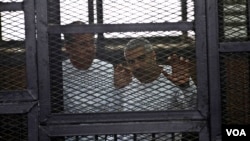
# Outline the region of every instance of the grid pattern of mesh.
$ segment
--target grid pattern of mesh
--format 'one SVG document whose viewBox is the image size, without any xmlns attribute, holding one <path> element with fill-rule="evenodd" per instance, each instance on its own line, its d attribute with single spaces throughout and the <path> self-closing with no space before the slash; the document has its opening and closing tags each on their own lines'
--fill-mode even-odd
<svg viewBox="0 0 250 141">
<path fill-rule="evenodd" d="M 221 81 L 222 103 L 222 120 L 223 124 L 249 124 L 250 108 L 249 102 L 250 104 L 249 76 L 250 72 L 249 71 L 250 67 L 249 62 L 249 52 L 244 52 L 240 53 L 220 53 L 220 63 Z M 219 32 L 220 42 L 237 41 L 249 41 L 249 27 L 247 26 L 249 23 L 249 19 L 247 18 L 248 4 L 248 0 L 239 0 L 235 1 L 231 0 L 224 0 L 219 2 L 219 25 L 220 29 Z"/>
<path fill-rule="evenodd" d="M 26 66 L 25 62 L 26 58 L 25 57 L 25 50 L 24 41 L 25 37 L 24 20 L 24 11 L 0 11 L 0 33 L 1 31 L 0 38 L 0 89 L 1 95 L 4 95 L 4 92 L 7 92 L 26 89 L 26 72 L 25 68 Z M 0 114 L 0 141 L 28 141 L 28 124 L 27 115 L 19 114 Z M 3 2 L 9 3 L 14 2 L 23 2 L 23 0 L 0 0 L 1 4 Z M 5 109 L 8 110 L 8 108 Z"/>
<path fill-rule="evenodd" d="M 90 22 L 89 21 L 88 16 L 89 16 L 88 11 L 89 11 L 88 6 L 88 1 L 86 0 L 60 0 L 60 12 L 61 24 L 63 25 L 68 24 L 74 21 L 82 21 L 86 23 Z M 49 5 L 49 15 L 50 13 L 52 18 L 54 13 L 55 14 L 57 13 L 53 12 L 53 9 L 55 9 L 55 4 L 54 6 L 52 2 L 51 4 L 53 5 Z M 57 16 L 59 15 L 55 15 L 53 16 Z"/>
<path fill-rule="evenodd" d="M 53 112 L 68 113 L 85 113 L 108 112 L 135 111 L 155 111 L 196 109 L 196 91 L 195 35 L 195 31 L 160 31 L 148 32 L 118 32 L 94 34 L 50 34 L 49 39 L 51 79 L 51 98 Z M 92 6 L 101 9 L 103 12 L 97 12 L 94 22 L 111 24 L 138 23 L 156 23 L 186 21 L 192 22 L 194 19 L 194 5 L 193 1 L 189 0 L 186 3 L 178 1 L 165 1 L 161 4 L 157 1 L 153 2 L 147 1 L 105 1 L 101 4 L 92 3 Z M 86 24 L 91 23 L 88 18 L 88 13 L 92 8 L 86 7 L 87 1 L 79 1 L 74 4 L 74 0 L 61 1 L 60 10 L 60 24 Z M 128 42 L 137 38 L 143 38 L 149 41 L 152 46 L 152 52 L 139 55 L 142 52 L 135 52 L 131 54 L 134 61 L 140 61 L 139 67 L 129 61 L 128 56 L 125 55 L 124 50 Z M 58 17 L 55 12 L 58 4 L 52 2 L 49 6 L 49 20 L 51 24 L 59 24 Z M 128 82 L 125 86 L 124 81 Z"/>
<path fill-rule="evenodd" d="M 244 41 L 249 40 L 249 31 L 247 15 L 247 0 L 236 0 L 238 1 L 230 0 L 223 0 L 219 2 L 219 6 L 220 32 L 220 37 L 219 37 L 221 41 Z"/>
<path fill-rule="evenodd" d="M 184 1 L 174 0 L 168 0 L 152 1 L 148 0 L 140 1 L 142 0 L 127 1 L 103 0 L 102 4 L 96 3 L 96 1 L 91 1 L 89 4 L 87 0 L 80 1 L 78 0 L 60 0 L 60 21 L 62 25 L 68 24 L 74 21 L 82 21 L 86 23 L 90 22 L 91 23 L 117 24 L 134 23 L 156 23 L 171 22 L 188 21 L 190 22 L 194 20 L 194 2 L 191 0 Z M 59 10 L 55 9 L 58 5 L 58 4 L 51 2 L 48 8 L 49 10 L 49 15 L 57 17 L 57 13 L 54 12 Z M 101 14 L 95 11 L 103 11 L 103 20 L 96 18 Z M 96 7 L 96 5 L 102 5 L 102 7 Z M 94 7 L 88 7 L 88 5 L 92 6 Z M 92 16 L 89 12 L 94 14 Z"/>
<path fill-rule="evenodd" d="M 223 98 L 222 97 L 223 101 L 222 100 L 223 108 L 222 114 L 223 116 L 223 123 L 226 124 L 249 124 L 250 122 L 250 104 L 249 106 L 250 100 L 250 87 L 249 89 L 250 84 L 249 79 L 250 81 L 250 74 L 249 70 L 250 66 L 250 54 L 246 52 L 247 53 L 223 53 L 220 55 L 221 61 L 221 75 L 222 89 L 221 87 Z"/>
<path fill-rule="evenodd" d="M 24 14 L 22 11 L 18 11 L 12 12 L 3 11 L 2 13 L 1 11 L 1 25 L 0 46 L 0 89 L 3 90 L 22 90 L 26 88 L 25 66 L 25 52 L 23 40 L 24 40 Z"/>
<path fill-rule="evenodd" d="M 103 5 L 104 23 L 113 23 L 117 24 L 132 23 L 149 23 L 170 22 L 176 22 L 184 20 L 181 15 L 183 15 L 181 11 L 183 7 L 181 7 L 181 5 L 186 3 L 181 2 L 177 0 L 165 0 L 155 1 L 153 2 L 149 0 L 141 1 L 142 0 L 126 1 L 127 2 L 122 1 L 108 0 L 104 0 Z M 188 19 L 185 20 L 190 21 L 194 20 L 193 9 L 193 2 L 190 0 L 188 0 L 186 5 L 184 7 L 188 7 L 187 14 Z"/>
<path fill-rule="evenodd" d="M 69 136 L 64 138 L 68 141 L 152 141 L 181 141 L 179 140 L 186 141 L 198 141 L 198 137 L 197 134 L 199 133 L 154 133 L 152 134 L 124 134 L 110 135 L 106 135 L 82 136 Z M 60 139 L 63 140 L 63 138 L 61 137 L 59 138 L 52 138 L 52 140 L 56 140 Z"/>
<path fill-rule="evenodd" d="M 1 0 L 0 2 L 23 2 L 23 0 Z"/>
<path fill-rule="evenodd" d="M 3 141 L 27 141 L 28 139 L 28 133 L 27 116 L 25 115 L 0 115 L 0 132 L 0 140 Z"/>
</svg>

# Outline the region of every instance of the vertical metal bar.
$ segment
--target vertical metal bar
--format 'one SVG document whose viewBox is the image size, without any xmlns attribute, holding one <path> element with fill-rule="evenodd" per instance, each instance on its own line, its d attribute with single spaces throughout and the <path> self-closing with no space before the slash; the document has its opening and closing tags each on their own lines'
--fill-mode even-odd
<svg viewBox="0 0 250 141">
<path fill-rule="evenodd" d="M 196 48 L 196 56 L 197 84 L 197 88 L 198 96 L 197 94 L 198 102 L 198 109 L 205 119 L 208 119 L 208 99 L 208 69 L 207 58 L 208 60 L 207 51 L 207 41 L 206 18 L 206 0 L 196 0 L 194 1 L 195 9 L 195 28 L 196 40 L 195 44 Z M 209 136 L 207 131 L 206 137 L 205 135 L 204 139 L 209 140 Z M 207 120 L 205 127 L 205 128 L 209 127 L 208 123 L 210 122 L 208 121 Z"/>
<path fill-rule="evenodd" d="M 96 4 L 97 16 L 97 23 L 99 24 L 103 24 L 103 0 L 96 0 Z"/>
<path fill-rule="evenodd" d="M 39 82 L 38 80 L 39 88 L 39 93 L 40 113 L 40 121 L 42 122 L 46 121 L 47 118 L 51 111 L 50 98 L 50 85 L 49 56 L 48 39 L 47 24 L 48 26 L 47 11 L 47 1 L 41 0 L 36 0 L 35 3 L 37 14 L 37 52 L 40 52 L 37 54 L 38 60 L 38 72 Z"/>
<path fill-rule="evenodd" d="M 196 48 L 196 58 L 197 82 L 198 88 L 197 86 L 198 96 L 198 109 L 202 114 L 202 115 L 206 117 L 207 116 L 208 108 L 208 83 L 207 85 L 208 80 L 207 61 L 207 43 L 206 39 L 207 35 L 206 30 L 206 18 L 205 4 L 205 0 L 195 0 L 195 28 L 196 40 L 195 44 Z"/>
<path fill-rule="evenodd" d="M 137 134 L 133 134 L 133 141 L 137 141 Z"/>
<path fill-rule="evenodd" d="M 28 114 L 28 140 L 31 141 L 38 141 L 38 127 L 39 129 L 38 120 L 38 109 L 37 104 L 36 106 L 32 108 L 30 112 Z"/>
<path fill-rule="evenodd" d="M 247 19 L 247 39 L 249 42 L 250 38 L 250 1 L 248 0 L 246 0 L 247 12 L 246 11 Z M 250 121 L 249 117 L 250 113 L 249 113 L 245 115 L 246 117 L 246 123 L 250 123 Z M 250 80 L 250 76 L 248 75 L 249 76 L 248 81 L 249 86 L 248 87 L 248 93 L 250 93 L 250 82 L 249 84 Z M 250 105 L 249 102 L 245 102 L 248 103 L 246 106 L 249 112 L 250 109 Z M 248 60 L 248 64 L 250 64 L 250 54 L 248 54 L 248 57 L 247 57 L 249 61 Z M 250 65 L 248 65 L 248 70 L 250 70 Z M 247 100 L 250 101 L 249 98 L 250 98 L 249 96 Z"/>
<path fill-rule="evenodd" d="M 152 138 L 152 141 L 156 141 L 156 137 L 155 133 L 153 133 L 151 134 Z"/>
<path fill-rule="evenodd" d="M 249 76 L 248 81 L 248 85 L 249 83 L 248 88 L 248 95 L 249 93 L 248 97 L 248 101 L 247 105 L 248 103 L 247 107 L 248 111 L 249 111 L 250 111 L 250 78 L 250 74 L 248 74 L 248 78 Z M 248 64 L 248 72 L 250 72 L 250 53 L 248 53 L 248 61 L 249 59 Z M 250 124 L 250 112 L 249 112 L 248 112 L 247 117 L 247 123 Z"/>
<path fill-rule="evenodd" d="M 51 140 L 47 133 L 46 134 L 46 130 L 45 132 L 44 129 L 40 127 L 39 130 L 39 141 L 51 141 Z"/>
<path fill-rule="evenodd" d="M 98 35 L 96 45 L 97 46 L 96 49 L 96 56 L 99 58 L 104 58 L 102 57 L 105 53 L 104 54 L 105 50 L 104 37 L 103 33 L 98 33 Z M 97 24 L 103 24 L 103 0 L 97 0 L 96 2 L 97 18 Z"/>
<path fill-rule="evenodd" d="M 60 24 L 60 0 L 47 0 L 48 6 L 47 5 L 48 11 L 48 23 L 51 24 Z"/>
<path fill-rule="evenodd" d="M 2 17 L 1 19 L 2 16 L 0 11 L 0 34 L 1 32 L 0 37 L 0 43 L 2 40 Z"/>
<path fill-rule="evenodd" d="M 220 84 L 220 80 L 219 59 L 219 49 L 218 51 L 219 45 L 219 33 L 218 16 L 219 18 L 218 11 L 218 0 L 207 0 L 207 16 L 208 14 L 207 18 L 207 30 L 208 52 L 208 56 L 209 70 L 208 68 L 209 74 L 209 85 L 210 105 L 210 121 L 211 140 L 213 140 L 218 139 L 221 135 L 221 101 Z"/>
<path fill-rule="evenodd" d="M 182 21 L 187 21 L 187 0 L 181 0 L 181 11 Z M 183 35 L 183 37 L 187 37 L 187 31 L 182 31 Z"/>
<path fill-rule="evenodd" d="M 206 127 L 202 128 L 199 134 L 199 141 L 210 141 L 209 138 L 209 132 L 207 126 L 204 126 Z M 210 140 L 213 141 L 219 141 L 217 140 Z"/>
<path fill-rule="evenodd" d="M 95 141 L 98 141 L 98 135 L 94 135 Z"/>
<path fill-rule="evenodd" d="M 89 24 L 94 24 L 94 1 L 92 0 L 88 0 L 88 14 L 89 20 Z"/>
<path fill-rule="evenodd" d="M 59 34 L 49 34 L 48 38 L 49 50 L 50 60 L 50 64 L 53 65 L 53 69 L 50 70 L 51 92 L 51 111 L 54 112 L 61 112 L 63 109 L 63 97 L 62 70 L 62 52 L 61 50 L 62 46 L 61 35 Z M 60 0 L 48 0 L 48 24 L 56 24 L 56 25 L 60 24 Z"/>
<path fill-rule="evenodd" d="M 248 35 L 247 39 L 250 40 L 250 1 L 248 0 L 246 0 L 246 5 L 247 9 L 246 13 L 247 17 L 247 37 Z"/>
<path fill-rule="evenodd" d="M 34 1 L 32 0 L 25 0 L 23 6 L 24 6 L 25 32 L 25 41 L 26 59 L 26 68 L 27 88 L 34 99 L 36 99 L 38 98 L 37 75 L 37 67 L 36 62 L 37 64 L 36 55 L 36 40 L 35 21 L 35 8 Z"/>
<path fill-rule="evenodd" d="M 171 141 L 175 141 L 175 133 L 170 133 L 171 135 Z"/>
<path fill-rule="evenodd" d="M 219 34 L 218 32 L 219 36 L 218 40 L 223 41 L 225 41 L 225 25 L 224 16 L 219 16 L 220 15 L 224 15 L 224 2 L 223 0 L 219 0 L 218 2 L 218 21 L 217 19 L 219 26 L 218 24 Z"/>
<path fill-rule="evenodd" d="M 250 109 L 250 73 L 249 73 L 248 74 L 248 95 L 249 93 L 248 98 L 247 106 L 248 112 Z M 247 114 L 246 117 L 247 115 L 246 119 L 246 123 L 250 124 L 250 113 L 250 111 Z M 248 73 L 249 71 L 250 72 L 250 54 L 249 52 L 247 56 L 249 57 L 247 57 L 248 59 Z"/>
<path fill-rule="evenodd" d="M 182 0 L 181 3 L 181 9 L 182 17 L 182 21 L 187 21 L 187 0 Z"/>
</svg>

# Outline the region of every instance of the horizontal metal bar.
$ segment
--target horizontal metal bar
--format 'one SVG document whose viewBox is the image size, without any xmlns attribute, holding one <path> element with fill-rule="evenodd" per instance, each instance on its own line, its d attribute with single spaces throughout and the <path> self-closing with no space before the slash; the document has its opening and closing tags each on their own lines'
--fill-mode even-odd
<svg viewBox="0 0 250 141">
<path fill-rule="evenodd" d="M 31 109 L 37 102 L 19 102 L 17 103 L 0 103 L 0 114 L 19 114 L 28 113 Z"/>
<path fill-rule="evenodd" d="M 46 124 L 66 124 L 87 123 L 95 123 L 114 122 L 122 122 L 143 121 L 156 121 L 177 120 L 185 120 L 189 119 L 202 120 L 205 118 L 201 116 L 199 112 L 195 111 L 169 111 L 167 112 L 131 112 L 111 113 L 107 113 L 77 114 L 57 114 L 53 115 L 47 120 Z"/>
<path fill-rule="evenodd" d="M 50 136 L 64 136 L 85 135 L 95 135 L 100 134 L 98 135 L 104 134 L 102 135 L 109 134 L 121 134 L 152 133 L 159 133 L 166 132 L 164 133 L 175 132 L 198 132 L 205 126 L 205 122 L 203 121 L 192 121 L 189 120 L 185 121 L 179 121 L 157 122 L 137 122 L 121 123 L 117 123 L 95 124 L 90 124 L 68 125 L 60 125 L 40 126 L 40 128 Z"/>
<path fill-rule="evenodd" d="M 27 88 L 33 91 L 31 94 L 34 99 L 38 99 L 38 86 L 37 81 L 38 83 L 37 68 L 37 55 L 36 38 L 35 19 L 35 15 L 34 0 L 26 0 L 25 4 L 24 2 L 24 7 L 25 25 L 25 53 L 26 57 L 25 58 L 26 64 L 27 84 Z"/>
<path fill-rule="evenodd" d="M 32 96 L 36 95 L 32 92 L 34 91 L 25 90 L 21 91 L 21 90 L 19 91 L 0 91 L 0 102 L 4 102 L 19 101 L 32 101 L 37 100 Z"/>
<path fill-rule="evenodd" d="M 2 41 L 1 40 L 0 45 L 1 50 L 2 48 L 6 49 L 6 48 L 10 49 L 15 48 L 24 48 L 25 42 L 23 41 L 16 41 L 13 40 L 9 41 Z"/>
<path fill-rule="evenodd" d="M 19 11 L 23 10 L 23 2 L 18 2 L 8 3 L 4 3 L 0 2 L 0 11 Z"/>
<path fill-rule="evenodd" d="M 83 25 L 62 25 L 64 26 L 56 25 L 50 25 L 48 28 L 48 32 L 51 33 L 96 33 L 115 32 L 131 32 L 150 31 L 168 31 L 173 30 L 184 31 L 193 30 L 194 26 L 193 27 L 193 22 L 178 22 L 172 23 L 168 22 L 166 23 L 157 23 L 129 24 L 103 24 Z"/>
<path fill-rule="evenodd" d="M 219 47 L 219 51 L 222 52 L 243 52 L 250 51 L 250 42 L 223 42 L 218 45 L 220 45 Z"/>
</svg>

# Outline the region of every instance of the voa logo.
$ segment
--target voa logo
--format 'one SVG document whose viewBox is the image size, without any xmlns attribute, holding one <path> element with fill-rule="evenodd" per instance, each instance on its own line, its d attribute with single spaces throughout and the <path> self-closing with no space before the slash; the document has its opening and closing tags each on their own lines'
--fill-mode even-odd
<svg viewBox="0 0 250 141">
<path fill-rule="evenodd" d="M 226 132 L 228 136 L 246 136 L 246 133 L 244 129 L 226 129 Z"/>
</svg>

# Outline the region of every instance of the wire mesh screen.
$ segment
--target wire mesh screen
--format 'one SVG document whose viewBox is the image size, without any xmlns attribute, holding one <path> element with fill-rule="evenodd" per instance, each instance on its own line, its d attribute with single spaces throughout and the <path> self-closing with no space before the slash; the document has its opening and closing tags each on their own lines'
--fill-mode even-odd
<svg viewBox="0 0 250 141">
<path fill-rule="evenodd" d="M 193 0 L 181 0 L 183 1 L 175 0 L 157 0 L 159 1 L 143 0 L 145 1 L 137 0 L 132 1 L 126 0 L 122 0 L 118 1 L 114 0 L 90 1 L 86 0 L 58 0 L 53 2 L 51 2 L 48 8 L 49 10 L 49 15 L 57 17 L 59 16 L 55 11 L 58 11 L 57 7 L 59 2 L 60 4 L 60 24 L 64 25 L 70 23 L 74 21 L 81 21 L 87 23 L 95 23 L 114 24 L 137 23 L 150 23 L 171 22 L 188 21 L 190 22 L 194 20 L 194 4 Z M 102 19 L 98 18 L 102 17 Z"/>
<path fill-rule="evenodd" d="M 21 90 L 26 88 L 25 67 L 25 55 L 24 42 L 23 42 L 25 34 L 24 31 L 24 13 L 21 11 L 10 12 L 8 11 L 2 11 L 1 14 L 0 23 L 1 21 L 0 29 L 1 27 L 0 44 L 0 91 L 5 90 Z"/>
<path fill-rule="evenodd" d="M 223 1 L 219 1 L 219 13 L 220 25 L 219 23 L 220 29 L 220 37 L 219 35 L 220 41 L 245 41 L 249 40 L 249 32 L 250 34 L 248 23 L 249 25 L 249 20 L 247 15 L 248 11 L 248 1 L 246 0 L 236 0 L 238 1 L 232 0 L 221 0 Z"/>
<path fill-rule="evenodd" d="M 250 113 L 249 105 L 250 101 L 249 100 L 250 95 L 249 84 L 249 52 L 243 52 L 241 53 L 221 53 L 220 56 L 221 83 L 222 101 L 222 118 L 223 124 L 249 124 L 249 111 Z M 249 25 L 248 27 L 249 22 L 248 13 L 249 9 L 248 5 L 249 5 L 247 0 L 239 0 L 235 1 L 231 0 L 224 0 L 219 2 L 219 20 L 220 24 L 219 25 L 220 29 L 219 32 L 220 36 L 219 37 L 221 42 L 236 41 L 249 41 Z"/>
<path fill-rule="evenodd" d="M 93 4 L 94 1 L 91 2 L 89 1 L 92 5 L 89 5 L 88 1 L 86 0 L 81 1 L 77 0 L 60 0 L 60 12 L 61 24 L 63 25 L 68 24 L 74 21 L 81 21 L 86 23 L 90 22 L 88 19 L 94 15 L 89 15 L 89 13 L 92 9 L 92 12 L 94 12 L 93 9 L 94 9 Z M 56 8 L 52 5 L 48 7 L 51 9 Z M 51 12 L 51 14 L 55 13 L 50 10 Z M 56 15 L 54 16 L 58 16 L 60 15 Z M 93 20 L 92 18 L 91 22 Z"/>
<path fill-rule="evenodd" d="M 147 141 L 151 140 L 158 141 L 176 141 L 180 140 L 185 141 L 198 141 L 198 137 L 197 134 L 199 134 L 194 132 L 192 133 L 160 133 L 134 134 L 124 134 L 106 135 L 96 135 L 78 136 L 69 136 L 65 137 L 65 140 L 70 141 L 110 141 Z M 54 140 L 60 139 L 58 138 L 55 137 L 51 139 Z M 62 138 L 63 137 L 59 138 L 62 139 Z"/>
<path fill-rule="evenodd" d="M 28 139 L 28 132 L 27 117 L 26 115 L 14 114 L 12 115 L 0 115 L 0 135 L 0 140 L 4 141 L 8 140 L 9 141 L 27 141 Z"/>
<path fill-rule="evenodd" d="M 248 51 L 244 53 L 223 53 L 220 55 L 221 61 L 221 75 L 222 89 L 221 87 L 223 99 L 222 103 L 223 108 L 222 112 L 223 118 L 223 123 L 226 124 L 249 124 L 250 122 L 250 88 L 249 89 L 250 84 L 249 80 L 250 76 L 249 77 L 250 73 L 249 71 L 250 65 L 249 66 L 250 60 Z"/>
<path fill-rule="evenodd" d="M 23 0 L 1 0 L 1 2 L 23 2 Z"/>
<path fill-rule="evenodd" d="M 54 112 L 67 113 L 85 113 L 108 112 L 139 111 L 191 110 L 196 109 L 196 86 L 195 35 L 195 31 L 185 31 L 172 30 L 168 31 L 115 32 L 97 33 L 80 33 L 49 34 L 50 61 L 51 77 L 51 96 L 52 108 Z M 194 5 L 193 1 L 170 1 L 166 0 L 161 2 L 157 1 L 102 1 L 102 3 L 91 3 L 87 1 L 64 0 L 60 6 L 60 13 L 56 8 L 59 4 L 52 1 L 49 7 L 49 17 L 51 24 L 59 24 L 73 26 L 88 26 L 93 23 L 106 24 L 158 23 L 186 21 L 191 23 L 194 19 Z M 92 11 L 94 8 L 97 12 Z M 59 18 L 57 14 L 61 14 Z M 60 21 L 55 19 L 61 19 Z"/>
<path fill-rule="evenodd" d="M 185 1 L 171 0 L 167 0 L 153 1 L 147 0 L 143 1 L 139 0 L 129 1 L 130 0 L 125 1 L 105 0 L 103 2 L 103 14 L 104 16 L 103 23 L 107 24 L 108 23 L 117 23 L 121 24 L 128 23 L 150 23 L 171 22 L 176 22 L 185 20 L 186 21 L 192 21 L 194 18 L 193 12 L 194 14 L 193 7 L 193 1 L 189 0 Z M 183 8 L 187 8 L 185 12 L 186 12 L 186 17 L 188 18 L 183 18 L 183 14 L 182 12 Z"/>
</svg>

